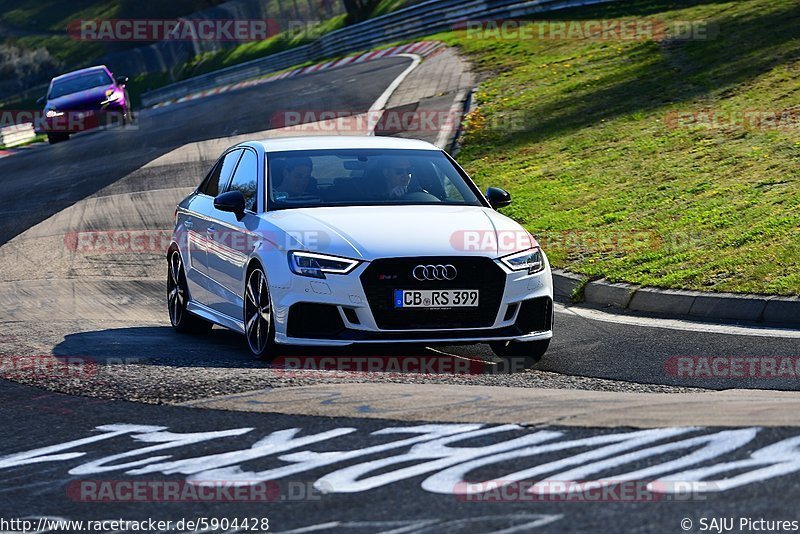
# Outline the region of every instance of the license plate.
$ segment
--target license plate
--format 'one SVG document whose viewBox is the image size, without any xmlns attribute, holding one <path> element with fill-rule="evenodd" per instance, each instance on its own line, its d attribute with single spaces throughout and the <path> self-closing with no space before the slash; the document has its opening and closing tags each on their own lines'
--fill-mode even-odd
<svg viewBox="0 0 800 534">
<path fill-rule="evenodd" d="M 479 304 L 479 290 L 395 290 L 394 295 L 394 308 L 442 308 L 465 307 L 477 307 Z"/>
</svg>

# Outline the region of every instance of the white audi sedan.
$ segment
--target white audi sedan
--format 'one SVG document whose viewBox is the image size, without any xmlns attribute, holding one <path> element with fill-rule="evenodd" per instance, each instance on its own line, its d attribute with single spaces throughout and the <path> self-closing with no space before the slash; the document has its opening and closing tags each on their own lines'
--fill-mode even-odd
<svg viewBox="0 0 800 534">
<path fill-rule="evenodd" d="M 489 343 L 496 355 L 532 363 L 542 358 L 552 338 L 553 306 L 552 276 L 546 256 L 531 235 L 515 222 L 495 210 L 512 202 L 508 192 L 490 187 L 484 195 L 449 154 L 424 141 L 384 137 L 344 137 L 332 136 L 270 139 L 239 144 L 227 150 L 213 166 L 198 188 L 177 206 L 174 236 L 168 252 L 168 305 L 172 325 L 180 332 L 205 332 L 215 324 L 244 334 L 251 352 L 267 359 L 279 354 L 282 345 L 339 346 L 369 343 L 407 343 L 447 345 Z"/>
</svg>

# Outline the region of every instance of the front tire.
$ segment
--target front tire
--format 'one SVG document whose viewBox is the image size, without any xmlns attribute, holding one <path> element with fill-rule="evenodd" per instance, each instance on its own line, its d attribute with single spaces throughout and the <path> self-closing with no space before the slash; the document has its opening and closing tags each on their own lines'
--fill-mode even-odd
<svg viewBox="0 0 800 534">
<path fill-rule="evenodd" d="M 69 139 L 69 134 L 63 133 L 57 133 L 53 134 L 47 134 L 49 144 L 54 144 L 65 141 Z"/>
<path fill-rule="evenodd" d="M 514 341 L 502 342 L 492 342 L 490 346 L 495 355 L 507 360 L 515 366 L 521 366 L 526 369 L 533 367 L 539 362 L 549 348 L 550 339 L 527 342 L 518 342 Z"/>
<path fill-rule="evenodd" d="M 130 103 L 130 99 L 127 88 L 124 93 L 125 103 L 126 101 L 126 106 L 123 110 L 123 127 L 134 123 L 135 117 L 134 119 L 132 108 Z"/>
<path fill-rule="evenodd" d="M 244 304 L 245 335 L 251 352 L 256 358 L 269 360 L 276 356 L 275 344 L 274 340 L 275 336 L 274 324 L 272 318 L 271 303 L 266 276 L 259 265 L 249 271 L 245 287 Z"/>
<path fill-rule="evenodd" d="M 167 291 L 167 301 L 171 323 L 174 329 L 181 333 L 201 334 L 208 333 L 212 328 L 212 324 L 190 313 L 186 308 L 189 298 L 188 286 L 180 253 L 176 249 L 170 253 L 168 260 Z"/>
</svg>

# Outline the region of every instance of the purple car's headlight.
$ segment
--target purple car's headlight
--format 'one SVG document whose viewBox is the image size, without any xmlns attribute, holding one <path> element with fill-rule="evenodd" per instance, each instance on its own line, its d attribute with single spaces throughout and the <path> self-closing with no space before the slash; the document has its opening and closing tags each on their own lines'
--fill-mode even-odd
<svg viewBox="0 0 800 534">
<path fill-rule="evenodd" d="M 104 104 L 120 101 L 123 97 L 123 93 L 115 89 L 108 89 L 105 94 L 107 98 L 101 103 Z"/>
</svg>

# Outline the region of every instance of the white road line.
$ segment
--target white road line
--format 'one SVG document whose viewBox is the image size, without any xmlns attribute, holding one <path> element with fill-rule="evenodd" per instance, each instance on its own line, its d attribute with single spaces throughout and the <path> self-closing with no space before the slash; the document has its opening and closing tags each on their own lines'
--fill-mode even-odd
<svg viewBox="0 0 800 534">
<path fill-rule="evenodd" d="M 453 137 L 458 130 L 461 120 L 463 108 L 463 103 L 466 98 L 466 90 L 460 90 L 457 94 L 449 111 L 448 123 L 439 131 L 435 145 L 442 149 L 446 149 L 448 143 Z"/>
<path fill-rule="evenodd" d="M 321 523 L 309 526 L 291 530 L 285 531 L 281 534 L 305 534 L 311 532 L 318 532 L 318 531 L 334 529 L 340 526 L 342 524 L 338 521 L 332 521 L 334 522 Z"/>
<path fill-rule="evenodd" d="M 206 96 L 261 84 L 335 68 L 348 65 L 361 63 L 375 59 L 404 56 L 410 57 L 415 56 L 424 57 L 441 48 L 443 44 L 439 42 L 424 41 L 411 45 L 397 46 L 378 51 L 368 52 L 334 61 L 330 61 L 307 67 L 298 68 L 247 81 L 224 85 L 216 88 L 202 91 L 175 99 L 169 100 L 152 105 L 149 109 L 156 109 Z M 407 49 L 409 53 L 399 52 Z"/>
<path fill-rule="evenodd" d="M 683 331 L 755 337 L 765 337 L 795 339 L 800 339 L 800 330 L 786 329 L 767 327 L 733 325 L 717 323 L 694 322 L 689 320 L 673 319 L 663 319 L 614 314 L 598 310 L 576 307 L 568 307 L 555 303 L 555 309 L 556 313 L 575 316 L 585 319 L 609 323 L 652 328 L 658 328 Z"/>
<path fill-rule="evenodd" d="M 370 108 L 367 115 L 371 123 L 373 115 L 384 110 L 390 98 L 404 80 L 422 61 L 422 56 L 415 54 L 407 54 L 399 54 L 395 57 L 406 57 L 412 59 L 412 64 L 406 69 L 393 81 L 373 104 Z M 378 118 L 370 129 L 369 135 L 374 135 L 374 130 L 381 118 Z"/>
</svg>

